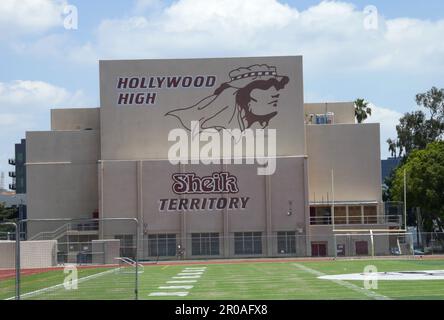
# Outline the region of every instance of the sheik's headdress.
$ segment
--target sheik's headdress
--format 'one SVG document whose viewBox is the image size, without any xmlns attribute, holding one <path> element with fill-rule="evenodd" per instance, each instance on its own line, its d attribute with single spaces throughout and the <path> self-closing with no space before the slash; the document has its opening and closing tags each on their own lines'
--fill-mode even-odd
<svg viewBox="0 0 444 320">
<path fill-rule="evenodd" d="M 168 112 L 165 116 L 174 116 L 179 120 L 183 127 L 191 131 L 194 129 L 190 127 L 192 121 L 199 121 L 200 129 L 203 130 L 212 128 L 217 130 L 238 128 L 242 131 L 245 130 L 246 126 L 241 114 L 241 108 L 236 100 L 236 95 L 238 91 L 254 81 L 261 80 L 265 81 L 274 78 L 280 82 L 284 76 L 277 75 L 276 67 L 263 64 L 261 65 L 254 65 L 247 67 L 242 67 L 229 72 L 230 81 L 223 83 L 215 90 L 213 94 L 204 98 L 192 106 L 175 109 Z"/>
</svg>

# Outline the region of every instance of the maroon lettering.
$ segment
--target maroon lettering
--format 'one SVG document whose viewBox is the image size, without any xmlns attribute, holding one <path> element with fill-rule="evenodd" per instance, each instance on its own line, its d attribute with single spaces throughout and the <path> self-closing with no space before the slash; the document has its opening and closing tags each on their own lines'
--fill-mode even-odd
<svg viewBox="0 0 444 320">
<path fill-rule="evenodd" d="M 120 89 L 125 89 L 127 87 L 128 83 L 128 78 L 126 77 L 119 77 L 118 79 L 118 83 L 117 88 Z"/>
<path fill-rule="evenodd" d="M 172 189 L 175 194 L 191 194 L 214 193 L 238 193 L 239 190 L 236 176 L 231 175 L 227 172 L 223 172 L 219 173 L 217 172 L 209 176 L 199 177 L 194 173 L 177 173 L 172 175 L 173 182 Z"/>
<path fill-rule="evenodd" d="M 172 88 L 177 88 L 177 86 L 178 86 L 180 82 L 182 77 L 167 77 L 167 87 L 169 88 L 174 87 Z"/>
</svg>

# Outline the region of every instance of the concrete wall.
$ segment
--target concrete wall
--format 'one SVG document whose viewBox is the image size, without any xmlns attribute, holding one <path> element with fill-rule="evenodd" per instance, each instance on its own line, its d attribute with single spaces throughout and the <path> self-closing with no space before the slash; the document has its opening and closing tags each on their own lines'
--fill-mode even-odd
<svg viewBox="0 0 444 320">
<path fill-rule="evenodd" d="M 44 268 L 51 267 L 56 265 L 56 257 L 57 241 L 53 240 L 49 240 L 47 241 L 22 241 L 20 244 L 20 258 L 21 268 L 25 269 L 28 268 Z M 0 241 L 0 268 L 15 268 L 15 241 Z"/>
<path fill-rule="evenodd" d="M 14 268 L 15 266 L 15 241 L 0 241 L 0 268 Z"/>
<path fill-rule="evenodd" d="M 334 169 L 334 193 L 335 201 L 382 201 L 381 182 L 380 149 L 379 124 L 346 124 L 342 125 L 307 125 L 307 146 L 309 175 L 309 201 L 318 201 L 332 199 L 331 180 L 331 170 Z"/>
<path fill-rule="evenodd" d="M 87 129 L 98 130 L 100 129 L 100 108 L 75 108 L 71 109 L 51 109 L 51 130 L 83 130 Z"/>
<path fill-rule="evenodd" d="M 101 195 L 102 217 L 106 218 L 115 217 L 138 218 L 142 227 L 145 223 L 144 233 L 175 233 L 190 248 L 189 240 L 191 233 L 216 232 L 227 239 L 233 236 L 234 232 L 245 231 L 261 231 L 264 238 L 273 236 L 278 231 L 295 231 L 299 229 L 305 230 L 307 211 L 307 204 L 305 200 L 305 187 L 306 183 L 305 168 L 305 158 L 301 157 L 277 158 L 277 172 L 271 176 L 258 176 L 256 165 L 189 165 L 175 166 L 166 161 L 104 161 L 101 170 L 103 179 Z M 187 173 L 192 172 L 201 177 L 210 175 L 214 172 L 228 172 L 237 177 L 239 192 L 235 194 L 204 194 L 177 195 L 172 192 L 172 174 L 179 172 Z M 210 197 L 249 197 L 247 207 L 243 210 L 195 210 L 166 212 L 159 210 L 159 200 L 172 198 L 189 199 L 195 198 L 201 199 Z M 104 234 L 134 234 L 134 225 L 130 223 L 108 224 Z M 226 255 L 233 255 L 233 250 L 227 241 L 222 247 Z M 264 254 L 272 254 L 274 249 L 264 242 Z M 292 214 L 287 214 L 291 208 Z"/>
<path fill-rule="evenodd" d="M 92 261 L 93 264 L 117 264 L 119 261 L 114 258 L 120 257 L 120 240 L 114 240 L 108 239 L 106 240 L 92 240 L 92 254 L 93 252 Z"/>
<path fill-rule="evenodd" d="M 305 115 L 312 114 L 325 114 L 328 112 L 334 112 L 334 124 L 350 124 L 355 123 L 355 108 L 353 102 L 332 102 L 334 103 L 328 102 L 330 103 L 304 103 L 304 111 Z"/>
<path fill-rule="evenodd" d="M 97 162 L 99 158 L 99 131 L 69 131 L 27 132 L 27 157 L 28 219 L 49 218 L 92 218 L 92 213 L 98 209 L 98 181 Z M 27 225 L 31 236 L 37 232 L 48 231 L 44 224 L 31 223 Z"/>
<path fill-rule="evenodd" d="M 277 115 L 270 120 L 268 128 L 277 128 L 277 154 L 281 156 L 304 155 L 305 141 L 303 101 L 302 57 L 257 57 L 251 58 L 202 59 L 144 60 L 100 61 L 101 131 L 101 150 L 103 160 L 166 159 L 169 147 L 168 134 L 172 129 L 182 128 L 181 122 L 174 116 L 166 116 L 167 112 L 180 108 L 186 108 L 194 106 L 204 99 L 213 101 L 199 110 L 203 114 L 185 115 L 180 118 L 189 125 L 189 121 L 208 117 L 228 107 L 227 115 L 218 124 L 227 128 L 238 128 L 238 116 L 231 120 L 238 110 L 233 90 L 247 85 L 252 79 L 246 79 L 232 82 L 229 75 L 233 70 L 243 67 L 249 67 L 256 64 L 274 66 L 279 77 L 285 76 L 289 77 L 289 82 L 279 93 L 279 98 L 264 97 L 266 92 L 257 89 L 253 94 L 257 94 L 259 99 L 266 99 L 264 105 L 269 106 L 269 113 L 277 111 Z M 216 83 L 210 88 L 143 89 L 156 94 L 155 104 L 150 105 L 118 105 L 118 95 L 123 92 L 138 92 L 142 90 L 117 90 L 119 77 L 174 76 L 187 76 L 210 75 L 217 77 Z M 234 87 L 225 94 L 220 94 L 215 99 L 215 92 L 223 83 Z M 262 128 L 265 124 L 254 123 L 251 128 Z M 272 99 L 279 100 L 275 107 L 269 103 Z M 254 79 L 260 80 L 261 76 Z M 218 113 L 218 119 L 222 116 Z"/>
</svg>

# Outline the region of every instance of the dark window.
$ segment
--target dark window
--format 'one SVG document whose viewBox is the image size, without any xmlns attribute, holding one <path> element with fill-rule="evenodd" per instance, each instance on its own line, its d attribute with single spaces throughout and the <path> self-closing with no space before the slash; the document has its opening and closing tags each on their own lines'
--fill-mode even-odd
<svg viewBox="0 0 444 320">
<path fill-rule="evenodd" d="M 176 238 L 176 234 L 155 234 L 151 235 L 148 235 L 148 256 L 176 256 L 176 245 L 177 247 Z"/>
<path fill-rule="evenodd" d="M 310 224 L 313 225 L 330 225 L 331 223 L 331 207 L 310 207 Z"/>
<path fill-rule="evenodd" d="M 236 232 L 235 235 L 235 254 L 246 254 L 244 255 L 253 254 L 262 254 L 262 232 Z"/>
<path fill-rule="evenodd" d="M 278 243 L 278 253 L 281 254 L 295 254 L 296 252 L 296 232 L 292 231 L 287 231 L 283 232 L 279 232 L 277 233 Z"/>
<path fill-rule="evenodd" d="M 219 255 L 219 233 L 192 233 L 192 255 Z"/>
</svg>

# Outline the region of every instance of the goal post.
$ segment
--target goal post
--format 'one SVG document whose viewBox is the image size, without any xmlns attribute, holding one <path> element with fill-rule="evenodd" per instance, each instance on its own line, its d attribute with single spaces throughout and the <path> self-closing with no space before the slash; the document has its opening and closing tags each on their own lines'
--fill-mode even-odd
<svg viewBox="0 0 444 320">
<path fill-rule="evenodd" d="M 394 231 L 388 232 L 385 230 L 345 230 L 342 232 L 334 233 L 334 245 L 336 249 L 335 257 L 363 257 L 367 256 L 371 257 L 380 256 L 414 256 L 413 234 L 405 232 Z"/>
</svg>

